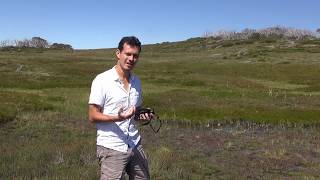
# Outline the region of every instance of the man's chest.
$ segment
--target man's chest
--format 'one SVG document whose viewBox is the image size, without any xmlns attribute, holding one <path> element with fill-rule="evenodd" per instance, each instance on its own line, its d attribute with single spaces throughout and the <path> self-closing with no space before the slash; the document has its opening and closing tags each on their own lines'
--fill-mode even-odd
<svg viewBox="0 0 320 180">
<path fill-rule="evenodd" d="M 111 88 L 109 88 L 105 98 L 106 99 L 105 103 L 105 107 L 106 106 L 112 107 L 112 109 L 117 109 L 121 107 L 126 108 L 130 107 L 131 106 L 138 106 L 140 101 L 141 101 L 141 88 L 137 87 L 138 86 L 128 84 L 128 86 L 126 90 L 124 85 L 123 87 L 123 84 L 113 84 L 115 85 Z"/>
</svg>

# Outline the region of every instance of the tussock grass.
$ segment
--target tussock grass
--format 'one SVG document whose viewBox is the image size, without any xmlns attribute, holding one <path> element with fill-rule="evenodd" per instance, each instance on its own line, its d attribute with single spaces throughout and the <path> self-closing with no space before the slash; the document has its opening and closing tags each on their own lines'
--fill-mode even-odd
<svg viewBox="0 0 320 180">
<path fill-rule="evenodd" d="M 149 129 L 143 129 L 143 133 L 147 135 L 145 140 L 149 156 L 151 156 L 151 166 L 155 179 L 227 179 L 268 178 L 317 178 L 319 161 L 317 159 L 318 154 L 317 150 L 319 145 L 317 141 L 319 134 L 318 128 L 312 127 L 301 127 L 275 126 L 256 124 L 249 121 L 234 121 L 234 124 L 227 124 L 222 122 L 214 126 L 200 127 L 192 128 L 194 127 L 169 124 L 165 124 L 160 134 L 154 135 Z"/>
</svg>

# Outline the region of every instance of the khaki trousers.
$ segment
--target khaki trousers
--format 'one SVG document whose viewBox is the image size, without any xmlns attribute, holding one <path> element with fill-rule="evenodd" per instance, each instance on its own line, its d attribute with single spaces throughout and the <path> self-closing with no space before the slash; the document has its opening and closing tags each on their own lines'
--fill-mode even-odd
<svg viewBox="0 0 320 180">
<path fill-rule="evenodd" d="M 141 144 L 140 143 L 133 149 L 129 148 L 127 152 L 121 152 L 100 146 L 97 146 L 97 157 L 98 157 L 101 170 L 101 174 L 100 179 L 103 180 L 125 179 L 125 173 L 129 174 L 129 180 L 141 179 L 146 180 L 150 179 L 149 171 L 147 159 L 144 152 Z"/>
</svg>

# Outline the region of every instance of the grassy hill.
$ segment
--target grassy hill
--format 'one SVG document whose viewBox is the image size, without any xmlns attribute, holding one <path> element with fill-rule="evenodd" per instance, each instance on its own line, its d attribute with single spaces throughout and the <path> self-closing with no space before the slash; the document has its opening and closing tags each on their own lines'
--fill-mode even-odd
<svg viewBox="0 0 320 180">
<path fill-rule="evenodd" d="M 242 41 L 223 41 L 207 38 L 194 38 L 183 42 L 165 43 L 145 46 L 139 63 L 135 71 L 141 78 L 144 85 L 145 105 L 155 107 L 162 117 L 169 120 L 206 121 L 228 119 L 245 119 L 263 122 L 282 122 L 313 123 L 318 121 L 320 78 L 318 78 L 319 66 L 320 40 L 306 41 L 265 40 L 257 41 L 250 40 Z M 87 96 L 89 92 L 90 84 L 95 75 L 113 66 L 115 61 L 114 54 L 114 49 L 103 49 L 99 50 L 83 50 L 71 52 L 42 50 L 44 51 L 1 52 L 1 97 L 7 104 L 3 108 L 12 106 L 11 113 L 2 113 L 2 121 L 6 121 L 24 108 L 37 110 L 41 109 L 64 110 L 66 101 L 75 101 L 70 97 L 63 96 L 59 91 L 69 90 L 71 96 L 73 89 L 84 95 L 76 101 L 81 101 L 81 107 L 76 115 L 85 117 Z M 13 94 L 19 94 L 15 98 Z M 21 98 L 26 100 L 21 102 Z"/>
<path fill-rule="evenodd" d="M 134 71 L 142 79 L 144 94 L 144 105 L 154 107 L 162 119 L 171 123 L 206 126 L 219 122 L 237 122 L 238 120 L 266 124 L 297 126 L 315 126 L 319 125 L 320 109 L 320 79 L 319 75 L 320 65 L 320 40 L 310 40 L 298 41 L 274 39 L 221 41 L 213 38 L 193 38 L 188 40 L 179 42 L 168 42 L 144 46 L 142 52 L 139 63 Z M 115 64 L 114 49 L 80 50 L 73 51 L 24 49 L 20 50 L 12 49 L 0 52 L 0 128 L 1 156 L 0 179 L 4 178 L 67 177 L 77 178 L 86 177 L 97 177 L 97 165 L 94 155 L 95 134 L 94 127 L 87 122 L 87 104 L 91 82 L 96 75 L 110 68 Z M 199 160 L 196 165 L 192 163 L 192 159 L 182 156 L 182 160 L 191 166 L 184 166 L 187 173 L 189 168 L 198 165 L 205 167 L 205 171 L 196 171 L 200 177 L 204 177 L 204 173 L 215 174 L 204 158 Z M 170 157 L 171 149 L 155 149 L 149 146 L 148 153 L 152 155 L 162 156 L 166 154 Z M 163 177 L 157 169 L 152 169 L 154 177 L 164 178 L 182 177 L 177 174 Z M 154 168 L 156 163 L 159 159 L 152 159 Z"/>
</svg>

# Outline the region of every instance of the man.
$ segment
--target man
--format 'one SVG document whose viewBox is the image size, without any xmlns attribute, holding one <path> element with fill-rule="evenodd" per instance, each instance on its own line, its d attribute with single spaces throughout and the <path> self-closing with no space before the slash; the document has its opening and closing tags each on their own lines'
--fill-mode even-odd
<svg viewBox="0 0 320 180">
<path fill-rule="evenodd" d="M 112 68 L 96 76 L 92 83 L 89 101 L 89 121 L 96 124 L 97 132 L 97 155 L 101 170 L 101 179 L 124 179 L 125 171 L 129 175 L 129 179 L 150 179 L 147 159 L 143 150 L 141 143 L 141 139 L 136 126 L 137 122 L 133 119 L 137 109 L 142 103 L 142 98 L 141 83 L 137 76 L 131 72 L 137 63 L 141 49 L 141 42 L 134 36 L 122 38 L 116 51 L 117 64 Z M 147 114 L 143 118 L 149 121 L 152 117 Z"/>
</svg>

